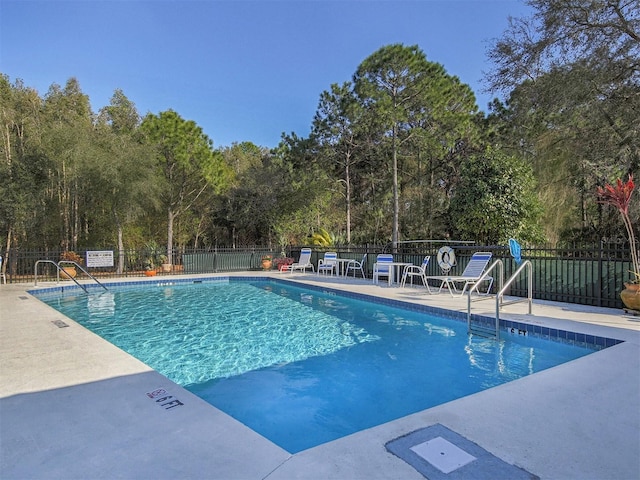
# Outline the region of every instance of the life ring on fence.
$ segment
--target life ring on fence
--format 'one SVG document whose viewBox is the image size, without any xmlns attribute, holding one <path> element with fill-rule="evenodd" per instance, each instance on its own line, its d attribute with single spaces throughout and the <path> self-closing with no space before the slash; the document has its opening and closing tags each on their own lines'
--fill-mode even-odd
<svg viewBox="0 0 640 480">
<path fill-rule="evenodd" d="M 439 248 L 437 255 L 437 262 L 439 266 L 443 272 L 448 272 L 455 263 L 456 262 L 454 250 L 451 247 L 446 246 Z"/>
</svg>

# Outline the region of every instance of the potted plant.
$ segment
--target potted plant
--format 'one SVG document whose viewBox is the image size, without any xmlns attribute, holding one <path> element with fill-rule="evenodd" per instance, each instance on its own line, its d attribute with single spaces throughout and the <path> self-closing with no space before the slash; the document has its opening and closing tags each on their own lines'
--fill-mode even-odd
<svg viewBox="0 0 640 480">
<path fill-rule="evenodd" d="M 162 263 L 163 256 L 166 260 L 166 256 L 162 254 L 162 248 L 154 241 L 150 241 L 145 246 L 146 256 L 144 261 L 145 271 L 145 276 L 156 276 L 158 266 Z"/>
<path fill-rule="evenodd" d="M 631 173 L 626 183 L 618 179 L 615 186 L 607 184 L 603 187 L 598 187 L 597 192 L 600 199 L 600 203 L 616 207 L 622 216 L 623 222 L 627 231 L 631 252 L 632 270 L 631 272 L 634 276 L 631 282 L 624 284 L 625 288 L 620 295 L 622 300 L 626 307 L 632 310 L 640 311 L 640 270 L 640 266 L 633 227 L 629 213 L 629 207 L 635 186 Z"/>
<path fill-rule="evenodd" d="M 286 257 L 283 251 L 283 253 L 282 257 L 277 258 L 273 261 L 276 267 L 279 271 L 283 271 L 287 269 L 287 266 L 292 264 L 294 263 L 294 259 L 290 257 Z"/>
<path fill-rule="evenodd" d="M 168 256 L 163 254 L 159 256 L 162 270 L 163 273 L 170 273 L 172 270 L 172 264 L 168 262 Z"/>
<path fill-rule="evenodd" d="M 145 276 L 155 276 L 157 272 L 157 267 L 155 258 L 153 255 L 149 255 L 149 256 L 145 258 L 144 264 L 145 272 Z"/>
<path fill-rule="evenodd" d="M 59 262 L 74 262 L 81 266 L 82 261 L 82 257 L 73 251 L 65 251 L 61 253 Z M 73 264 L 67 264 L 63 263 L 60 267 L 64 278 L 75 278 L 77 274 L 77 270 Z"/>
<path fill-rule="evenodd" d="M 155 276 L 157 272 L 156 266 L 152 260 L 148 260 L 146 265 L 145 268 L 145 276 Z"/>
<path fill-rule="evenodd" d="M 270 255 L 266 255 L 262 257 L 261 265 L 262 265 L 263 270 L 270 270 L 272 267 L 272 256 Z"/>
</svg>

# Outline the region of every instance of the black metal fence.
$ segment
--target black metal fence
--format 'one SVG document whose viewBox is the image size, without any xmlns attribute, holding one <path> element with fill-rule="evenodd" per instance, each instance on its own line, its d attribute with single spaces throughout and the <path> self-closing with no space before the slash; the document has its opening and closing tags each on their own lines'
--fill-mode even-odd
<svg viewBox="0 0 640 480">
<path fill-rule="evenodd" d="M 632 268 L 628 246 L 617 244 L 603 245 L 597 247 L 555 248 L 522 248 L 522 257 L 532 262 L 534 298 L 540 299 L 614 308 L 623 308 L 619 293 L 623 288 L 623 284 L 632 277 L 629 272 Z M 113 265 L 92 267 L 90 262 L 83 265 L 96 278 L 135 277 L 149 275 L 170 275 L 261 270 L 264 256 L 281 257 L 280 249 L 272 249 L 265 247 L 247 247 L 243 248 L 218 248 L 175 251 L 170 265 L 165 255 L 159 255 L 157 251 L 131 250 L 122 253 L 112 250 Z M 2 267 L 6 272 L 6 278 L 9 283 L 34 281 L 34 267 L 38 260 L 60 261 L 61 251 L 10 251 Z M 451 271 L 453 275 L 461 273 L 473 253 L 479 251 L 491 251 L 494 259 L 501 259 L 504 265 L 506 280 L 518 268 L 506 246 L 481 246 L 450 242 L 456 256 L 456 264 Z M 365 272 L 370 278 L 377 253 L 391 253 L 390 246 L 365 245 L 356 247 L 332 247 L 323 249 L 313 246 L 312 263 L 316 264 L 327 250 L 336 251 L 341 258 L 352 258 L 360 261 L 366 252 Z M 424 243 L 402 244 L 393 252 L 397 260 L 419 265 L 425 255 L 432 255 L 428 270 L 429 275 L 441 275 L 436 259 L 438 250 L 443 243 Z M 56 279 L 56 267 L 51 263 L 41 263 L 38 267 L 38 280 Z M 526 275 L 514 281 L 508 293 L 515 296 L 526 296 Z M 292 247 L 285 252 L 286 256 L 297 259 L 302 247 Z M 86 261 L 93 258 L 94 250 L 76 252 Z"/>
</svg>

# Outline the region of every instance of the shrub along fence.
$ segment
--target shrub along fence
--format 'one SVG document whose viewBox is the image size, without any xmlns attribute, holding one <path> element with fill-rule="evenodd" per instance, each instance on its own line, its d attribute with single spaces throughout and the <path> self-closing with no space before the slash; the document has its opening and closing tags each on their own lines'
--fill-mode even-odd
<svg viewBox="0 0 640 480">
<path fill-rule="evenodd" d="M 591 248 L 583 246 L 572 248 L 522 248 L 522 258 L 532 262 L 534 299 L 539 299 L 615 308 L 623 308 L 619 295 L 624 282 L 630 279 L 631 264 L 628 246 L 619 244 L 603 244 Z M 270 256 L 274 259 L 281 256 L 280 249 L 256 246 L 243 248 L 175 249 L 172 265 L 166 265 L 167 258 L 155 251 L 142 250 L 129 250 L 120 255 L 116 250 L 100 249 L 76 252 L 83 258 L 83 267 L 97 278 L 134 277 L 147 275 L 151 272 L 161 275 L 171 275 L 261 270 L 263 257 Z M 478 251 L 491 251 L 494 259 L 503 260 L 506 280 L 518 268 L 506 246 L 481 246 L 458 242 L 426 242 L 402 243 L 394 253 L 396 260 L 410 262 L 419 265 L 425 255 L 432 255 L 428 270 L 429 275 L 442 275 L 436 260 L 438 249 L 445 244 L 453 248 L 456 256 L 456 264 L 451 271 L 451 276 L 462 272 L 472 254 Z M 34 282 L 34 265 L 39 260 L 51 260 L 56 262 L 60 259 L 61 251 L 11 251 L 3 264 L 8 282 Z M 312 262 L 315 266 L 325 251 L 336 251 L 341 258 L 352 258 L 360 261 L 364 253 L 368 254 L 364 269 L 370 279 L 377 253 L 392 253 L 391 245 L 364 245 L 360 246 L 319 248 L 313 247 Z M 56 279 L 56 267 L 49 263 L 41 263 L 38 268 L 38 281 L 50 281 Z M 527 280 L 524 274 L 511 285 L 509 295 L 526 297 Z M 96 253 L 112 252 L 113 265 L 101 266 L 91 266 Z M 302 246 L 287 248 L 286 256 L 298 259 Z"/>
</svg>

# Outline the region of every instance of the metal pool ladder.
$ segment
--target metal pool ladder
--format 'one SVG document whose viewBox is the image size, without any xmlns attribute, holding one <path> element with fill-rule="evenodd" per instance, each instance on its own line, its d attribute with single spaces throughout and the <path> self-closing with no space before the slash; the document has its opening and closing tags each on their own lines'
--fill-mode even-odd
<svg viewBox="0 0 640 480">
<path fill-rule="evenodd" d="M 496 320 L 495 327 L 488 326 L 485 322 L 472 322 L 471 307 L 472 300 L 471 296 L 473 289 L 477 290 L 477 286 L 482 282 L 486 280 L 491 279 L 490 275 L 492 271 L 497 270 L 497 279 L 494 279 L 498 289 L 501 291 L 503 290 L 504 276 L 504 266 L 502 260 L 496 259 L 483 273 L 480 278 L 476 281 L 474 286 L 467 291 L 467 314 L 468 334 L 474 333 L 482 336 L 499 338 L 499 320 Z M 489 299 L 494 297 L 488 294 L 477 298 L 473 301 L 480 301 Z M 500 297 L 497 294 L 496 298 Z"/>
<path fill-rule="evenodd" d="M 108 290 L 106 286 L 100 282 L 92 275 L 76 262 L 71 260 L 62 260 L 56 263 L 55 261 L 51 260 L 39 260 L 35 262 L 34 271 L 34 286 L 37 286 L 37 279 L 38 265 L 42 263 L 49 263 L 53 264 L 56 268 L 57 279 L 56 282 L 59 283 L 60 279 L 60 273 L 63 269 L 62 264 L 71 264 L 80 270 L 99 285 L 106 290 Z M 85 291 L 85 293 L 88 293 L 86 287 L 82 284 L 81 284 L 74 278 L 67 275 L 67 277 L 74 281 L 77 285 Z"/>
<path fill-rule="evenodd" d="M 532 263 L 528 260 L 524 261 L 505 283 L 502 282 L 503 274 L 503 266 L 501 261 L 497 260 L 484 274 L 480 279 L 479 282 L 483 280 L 494 267 L 499 263 L 500 268 L 499 285 L 499 290 L 495 296 L 495 324 L 493 329 L 472 324 L 471 309 L 471 292 L 468 292 L 467 317 L 468 327 L 468 332 L 495 338 L 496 340 L 500 340 L 500 310 L 502 306 L 523 302 L 528 302 L 528 314 L 531 315 L 532 311 L 533 270 Z M 509 286 L 526 270 L 527 276 L 527 297 L 515 299 L 505 302 L 504 295 Z"/>
</svg>

